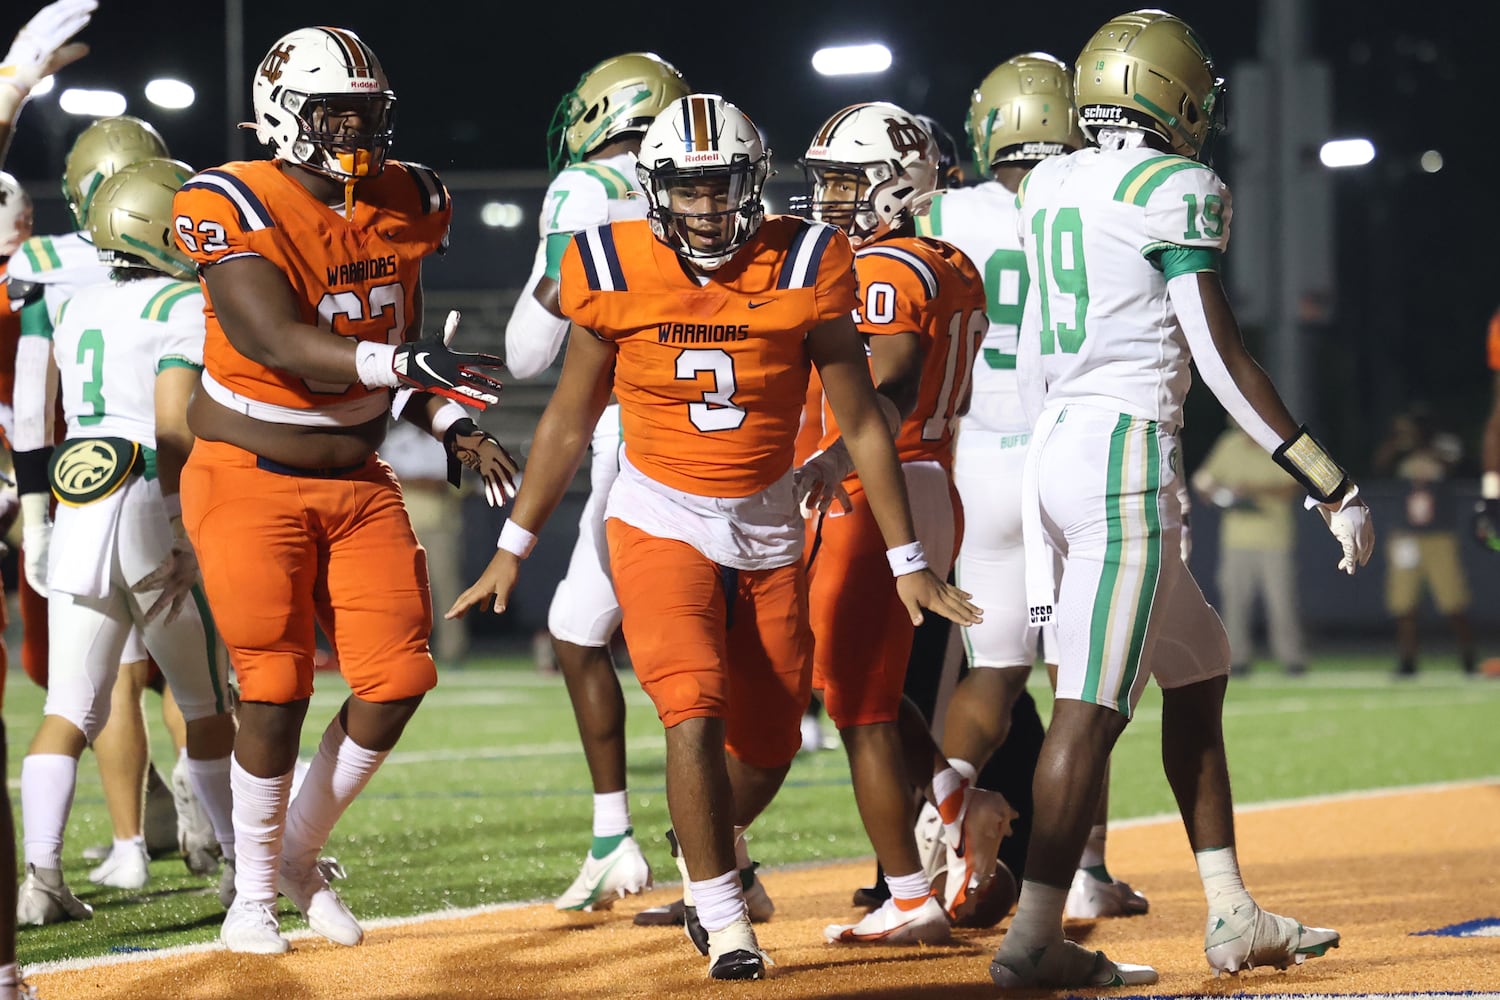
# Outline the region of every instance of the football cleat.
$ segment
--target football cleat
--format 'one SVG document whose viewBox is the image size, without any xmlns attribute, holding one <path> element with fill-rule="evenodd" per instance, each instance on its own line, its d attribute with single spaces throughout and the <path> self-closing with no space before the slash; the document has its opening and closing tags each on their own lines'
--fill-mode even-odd
<svg viewBox="0 0 1500 1000">
<path fill-rule="evenodd" d="M 709 933 L 706 953 L 710 962 L 709 977 L 718 980 L 754 980 L 764 978 L 766 967 L 773 964 L 759 946 L 752 925 L 747 917 L 742 916 L 722 930 Z"/>
<path fill-rule="evenodd" d="M 87 920 L 93 917 L 93 908 L 78 899 L 65 884 L 60 869 L 41 869 L 27 863 L 25 877 L 18 890 L 17 903 L 17 923 L 22 926 L 29 925 L 39 926 L 70 920 Z"/>
<path fill-rule="evenodd" d="M 1066 900 L 1064 916 L 1070 919 L 1092 919 L 1141 915 L 1149 911 L 1149 903 L 1146 897 L 1121 880 L 1100 881 L 1091 871 L 1081 868 L 1076 871 Z"/>
<path fill-rule="evenodd" d="M 596 858 L 590 853 L 585 859 L 581 871 L 569 888 L 555 902 L 556 909 L 587 912 L 611 908 L 616 900 L 630 894 L 637 894 L 652 888 L 652 871 L 638 844 L 631 835 L 626 834 L 614 848 L 602 858 Z"/>
<path fill-rule="evenodd" d="M 1073 942 L 1064 940 L 1043 948 L 1028 951 L 1020 955 L 1005 955 L 1004 943 L 990 964 L 991 978 L 1001 989 L 1066 989 L 1155 984 L 1158 979 L 1155 970 L 1148 966 L 1118 964 L 1108 959 L 1102 951 L 1091 951 Z"/>
<path fill-rule="evenodd" d="M 149 859 L 144 842 L 140 840 L 116 842 L 109 856 L 89 873 L 88 880 L 93 883 L 110 887 L 131 890 L 141 889 L 150 881 Z"/>
<path fill-rule="evenodd" d="M 1269 965 L 1282 970 L 1294 964 L 1300 965 L 1309 957 L 1321 957 L 1331 948 L 1339 948 L 1340 934 L 1333 929 L 1305 927 L 1295 920 L 1262 910 L 1258 905 L 1252 903 L 1227 913 L 1210 911 L 1205 938 L 1205 956 L 1216 977 L 1222 972 L 1232 973 Z"/>
<path fill-rule="evenodd" d="M 287 938 L 280 933 L 279 922 L 274 903 L 237 899 L 227 912 L 220 933 L 220 940 L 230 952 L 253 954 L 283 954 L 289 951 L 291 946 Z"/>
<path fill-rule="evenodd" d="M 857 944 L 868 943 L 898 945 L 945 943 L 951 940 L 950 921 L 936 897 L 930 896 L 919 906 L 910 910 L 903 910 L 894 899 L 887 900 L 883 905 L 867 914 L 854 925 L 828 925 L 824 930 L 824 940 L 831 944 Z"/>
</svg>

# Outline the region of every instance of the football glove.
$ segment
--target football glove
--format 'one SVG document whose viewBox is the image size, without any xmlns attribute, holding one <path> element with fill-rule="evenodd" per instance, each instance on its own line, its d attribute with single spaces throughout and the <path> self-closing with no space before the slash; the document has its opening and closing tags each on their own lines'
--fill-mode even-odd
<svg viewBox="0 0 1500 1000">
<path fill-rule="evenodd" d="M 47 582 L 48 555 L 52 525 L 50 514 L 50 493 L 34 493 L 22 493 L 19 500 L 22 513 L 22 546 L 24 555 L 23 568 L 27 582 L 37 594 L 44 597 L 48 595 Z"/>
<path fill-rule="evenodd" d="M 516 495 L 518 466 L 512 457 L 495 437 L 480 427 L 471 419 L 465 417 L 454 422 L 444 434 L 443 443 L 448 456 L 448 477 L 451 484 L 458 487 L 461 468 L 467 468 L 479 475 L 483 481 L 486 500 L 491 507 L 500 508 Z"/>
<path fill-rule="evenodd" d="M 419 340 L 396 347 L 391 364 L 398 383 L 421 392 L 430 392 L 482 410 L 498 402 L 503 385 L 483 371 L 503 367 L 503 360 L 490 354 L 454 352 L 439 337 L 425 337 Z"/>
<path fill-rule="evenodd" d="M 1476 504 L 1473 522 L 1473 529 L 1476 542 L 1483 548 L 1492 551 L 1500 551 L 1500 499 L 1480 499 Z"/>
<path fill-rule="evenodd" d="M 1374 549 L 1374 530 L 1369 509 L 1359 497 L 1358 485 L 1350 482 L 1340 500 L 1322 503 L 1309 496 L 1305 502 L 1306 509 L 1317 509 L 1342 549 L 1342 556 L 1337 567 L 1351 575 L 1360 567 L 1367 563 Z"/>
<path fill-rule="evenodd" d="M 82 43 L 65 44 L 71 37 L 87 25 L 97 5 L 96 0 L 58 0 L 40 9 L 16 35 L 4 59 L 0 61 L 0 123 L 13 123 L 16 114 L 38 82 L 88 53 L 88 46 Z"/>
</svg>

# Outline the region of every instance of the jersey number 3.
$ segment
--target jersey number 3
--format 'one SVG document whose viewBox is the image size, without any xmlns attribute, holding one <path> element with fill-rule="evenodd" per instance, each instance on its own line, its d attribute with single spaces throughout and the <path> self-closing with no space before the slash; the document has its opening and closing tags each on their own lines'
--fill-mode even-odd
<svg viewBox="0 0 1500 1000">
<path fill-rule="evenodd" d="M 707 372 L 713 375 L 713 387 L 703 393 L 701 401 L 688 403 L 688 418 L 699 431 L 708 433 L 738 429 L 747 417 L 746 411 L 734 403 L 733 397 L 737 387 L 733 359 L 724 349 L 685 349 L 678 354 L 675 365 L 675 379 L 697 381 L 701 373 Z"/>
</svg>

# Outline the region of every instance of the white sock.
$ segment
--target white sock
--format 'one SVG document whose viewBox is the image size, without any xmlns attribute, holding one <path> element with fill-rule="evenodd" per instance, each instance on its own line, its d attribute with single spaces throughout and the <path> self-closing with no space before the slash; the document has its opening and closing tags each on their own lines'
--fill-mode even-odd
<svg viewBox="0 0 1500 1000">
<path fill-rule="evenodd" d="M 612 837 L 626 834 L 632 828 L 627 791 L 622 790 L 617 792 L 597 793 L 593 796 L 593 837 Z"/>
<path fill-rule="evenodd" d="M 1007 951 L 1017 948 L 1030 950 L 1047 947 L 1063 940 L 1062 919 L 1068 890 L 1029 880 L 1023 880 L 1017 908 L 1005 936 Z"/>
<path fill-rule="evenodd" d="M 699 920 L 705 930 L 711 932 L 722 930 L 747 913 L 738 872 L 733 870 L 711 879 L 691 882 L 691 895 L 694 900 Z"/>
<path fill-rule="evenodd" d="M 925 873 L 920 869 L 911 874 L 900 876 L 884 875 L 885 881 L 890 890 L 893 899 L 898 901 L 923 901 L 931 895 L 931 884 Z"/>
<path fill-rule="evenodd" d="M 1228 910 L 1232 912 L 1245 905 L 1253 905 L 1253 900 L 1244 886 L 1234 847 L 1204 849 L 1195 853 L 1195 858 L 1210 910 Z"/>
<path fill-rule="evenodd" d="M 1092 826 L 1080 860 L 1079 867 L 1085 869 L 1105 867 L 1105 850 L 1107 835 L 1107 824 L 1096 824 Z"/>
<path fill-rule="evenodd" d="M 25 862 L 38 868 L 60 869 L 63 839 L 75 792 L 78 764 L 77 758 L 64 754 L 29 754 L 24 758 L 21 770 L 21 793 Z"/>
<path fill-rule="evenodd" d="M 122 839 L 118 838 L 113 838 L 112 853 L 124 850 L 145 850 L 145 840 L 143 835 L 136 836 Z"/>
<path fill-rule="evenodd" d="M 975 765 L 966 760 L 954 758 L 949 760 L 949 766 L 960 774 L 959 775 L 971 785 L 975 784 L 977 780 L 978 769 Z"/>
<path fill-rule="evenodd" d="M 305 870 L 312 867 L 338 820 L 368 782 L 388 754 L 369 750 L 358 745 L 347 734 L 336 715 L 326 731 L 296 797 L 288 808 L 283 856 L 285 866 Z"/>
<path fill-rule="evenodd" d="M 258 777 L 245 770 L 236 759 L 231 759 L 230 775 L 233 801 L 233 822 L 236 859 L 235 888 L 240 899 L 274 904 L 278 894 L 277 887 L 291 778 L 291 773 L 269 778 Z"/>
<path fill-rule="evenodd" d="M 943 822 L 945 843 L 957 850 L 962 841 L 962 825 L 966 794 L 970 782 L 952 764 L 933 776 L 931 784 L 933 800 Z"/>
<path fill-rule="evenodd" d="M 734 846 L 736 862 L 736 868 L 742 870 L 751 866 L 752 862 L 749 855 L 748 846 L 745 834 L 749 827 L 735 826 L 734 831 Z"/>
<path fill-rule="evenodd" d="M 185 757 L 188 775 L 195 794 L 208 817 L 225 858 L 233 860 L 235 840 L 233 820 L 233 800 L 230 782 L 231 756 L 227 755 L 223 758 L 199 760 Z"/>
</svg>

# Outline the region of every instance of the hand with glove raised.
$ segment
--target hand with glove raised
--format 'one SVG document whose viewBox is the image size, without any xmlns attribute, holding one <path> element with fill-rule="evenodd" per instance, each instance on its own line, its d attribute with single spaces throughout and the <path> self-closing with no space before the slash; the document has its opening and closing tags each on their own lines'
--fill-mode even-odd
<svg viewBox="0 0 1500 1000">
<path fill-rule="evenodd" d="M 96 0 L 57 0 L 40 9 L 16 35 L 0 66 L 0 126 L 13 124 L 20 109 L 40 81 L 87 54 L 88 46 L 82 43 L 67 44 L 69 39 L 87 25 L 97 6 Z"/>
</svg>

